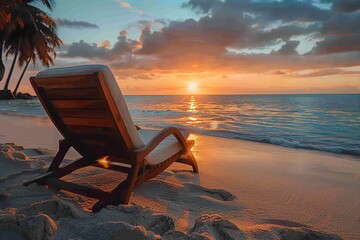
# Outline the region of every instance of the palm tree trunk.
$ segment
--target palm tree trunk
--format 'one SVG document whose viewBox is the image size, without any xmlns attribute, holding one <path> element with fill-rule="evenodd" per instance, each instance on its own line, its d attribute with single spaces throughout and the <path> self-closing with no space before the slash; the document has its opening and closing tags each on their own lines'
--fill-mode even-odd
<svg viewBox="0 0 360 240">
<path fill-rule="evenodd" d="M 26 64 L 19 79 L 15 89 L 13 93 L 14 96 L 16 96 L 19 86 L 22 80 L 25 73 L 30 62 L 30 59 L 29 59 Z"/>
<path fill-rule="evenodd" d="M 5 73 L 5 68 L 2 57 L 3 53 L 3 32 L 4 31 L 0 30 L 0 82 L 3 78 Z"/>
<path fill-rule="evenodd" d="M 10 82 L 11 78 L 14 68 L 17 58 L 19 51 L 21 39 L 20 37 L 18 44 L 16 52 L 14 56 L 14 58 L 9 72 L 4 88 L 4 90 L 7 90 Z"/>
</svg>

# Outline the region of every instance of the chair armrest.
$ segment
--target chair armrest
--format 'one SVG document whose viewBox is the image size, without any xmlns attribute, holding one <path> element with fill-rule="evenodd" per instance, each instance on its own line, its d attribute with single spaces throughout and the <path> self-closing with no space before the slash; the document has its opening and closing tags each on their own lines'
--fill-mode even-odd
<svg viewBox="0 0 360 240">
<path fill-rule="evenodd" d="M 153 150 L 165 139 L 170 135 L 174 135 L 182 147 L 183 149 L 187 149 L 186 141 L 185 139 L 178 128 L 174 127 L 167 127 L 161 131 L 156 135 L 144 146 L 135 150 L 134 153 L 135 153 L 137 158 L 142 159 L 144 158 Z"/>
</svg>

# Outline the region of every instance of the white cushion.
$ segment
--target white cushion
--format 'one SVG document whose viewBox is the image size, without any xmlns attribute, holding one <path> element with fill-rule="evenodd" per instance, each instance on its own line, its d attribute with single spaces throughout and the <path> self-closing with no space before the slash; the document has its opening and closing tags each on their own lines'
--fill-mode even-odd
<svg viewBox="0 0 360 240">
<path fill-rule="evenodd" d="M 101 72 L 105 79 L 111 94 L 116 104 L 120 114 L 124 122 L 125 126 L 134 145 L 136 149 L 145 145 L 144 144 L 137 131 L 128 109 L 125 100 L 123 96 L 116 80 L 110 69 L 104 65 L 84 65 L 80 66 L 69 67 L 59 68 L 55 68 L 42 71 L 37 74 L 37 77 L 45 77 L 64 76 L 76 74 L 83 74 L 97 72 Z"/>
<path fill-rule="evenodd" d="M 147 155 L 145 159 L 147 164 L 151 165 L 155 165 L 160 163 L 166 160 L 182 150 L 181 146 L 177 140 L 173 135 L 171 135 L 165 139 L 151 152 Z M 141 137 L 145 144 L 149 142 L 155 135 L 159 133 L 159 131 L 157 130 L 141 129 L 138 131 Z M 185 132 L 181 132 L 185 139 L 187 139 L 189 135 L 189 134 Z"/>
</svg>

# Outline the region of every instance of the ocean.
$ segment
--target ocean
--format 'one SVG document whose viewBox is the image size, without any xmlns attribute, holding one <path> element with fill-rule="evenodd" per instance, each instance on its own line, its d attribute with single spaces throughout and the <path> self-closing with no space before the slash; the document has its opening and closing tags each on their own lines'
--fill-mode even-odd
<svg viewBox="0 0 360 240">
<path fill-rule="evenodd" d="M 125 96 L 127 103 L 135 123 L 147 128 L 163 128 L 167 126 L 175 126 L 186 129 L 194 133 L 236 139 L 240 139 L 272 144 L 295 148 L 299 148 L 351 155 L 360 156 L 360 94 L 306 94 L 302 95 L 215 95 L 173 96 Z M 0 114 L 17 114 L 38 117 L 48 117 L 37 98 L 33 100 L 22 100 L 0 101 Z"/>
</svg>

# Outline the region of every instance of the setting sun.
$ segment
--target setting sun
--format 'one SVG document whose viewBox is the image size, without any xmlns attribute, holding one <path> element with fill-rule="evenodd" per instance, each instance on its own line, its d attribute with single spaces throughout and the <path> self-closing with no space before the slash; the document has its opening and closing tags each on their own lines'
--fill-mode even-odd
<svg viewBox="0 0 360 240">
<path fill-rule="evenodd" d="M 196 92 L 198 88 L 198 84 L 195 82 L 190 82 L 188 85 L 188 90 L 191 92 Z"/>
</svg>

